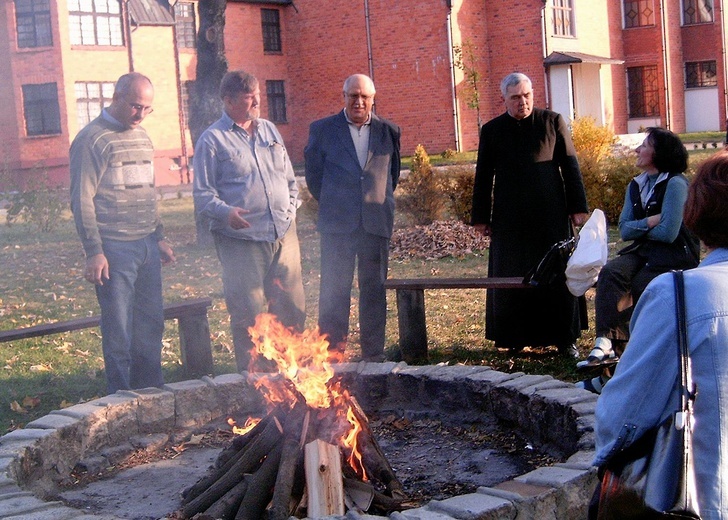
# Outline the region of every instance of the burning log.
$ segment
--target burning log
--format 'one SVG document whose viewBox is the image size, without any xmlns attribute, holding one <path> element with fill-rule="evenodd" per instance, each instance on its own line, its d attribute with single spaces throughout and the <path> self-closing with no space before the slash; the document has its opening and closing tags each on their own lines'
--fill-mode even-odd
<svg viewBox="0 0 728 520">
<path fill-rule="evenodd" d="M 240 457 L 218 478 L 198 495 L 188 494 L 185 500 L 186 504 L 183 508 L 183 515 L 188 518 L 206 510 L 222 497 L 242 479 L 245 473 L 253 472 L 259 467 L 262 461 L 280 441 L 282 434 L 282 429 L 278 421 L 275 417 L 260 435 L 242 452 Z"/>
<path fill-rule="evenodd" d="M 251 329 L 251 336 L 261 354 L 278 362 L 279 374 L 256 378 L 255 383 L 271 403 L 280 403 L 251 430 L 237 438 L 222 452 L 210 474 L 184 492 L 181 516 L 188 519 L 201 513 L 201 518 L 252 520 L 266 517 L 270 520 L 286 520 L 292 515 L 314 518 L 345 514 L 345 505 L 359 510 L 388 513 L 406 508 L 403 488 L 375 439 L 366 415 L 353 397 L 336 385 L 329 384 L 334 372 L 326 361 L 328 354 L 328 343 L 315 333 L 297 336 L 270 320 L 269 315 L 261 315 L 263 321 Z"/>
</svg>

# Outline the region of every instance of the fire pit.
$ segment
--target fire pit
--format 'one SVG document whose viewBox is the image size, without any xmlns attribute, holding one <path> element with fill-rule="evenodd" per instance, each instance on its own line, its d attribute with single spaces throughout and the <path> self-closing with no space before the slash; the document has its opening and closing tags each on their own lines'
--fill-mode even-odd
<svg viewBox="0 0 728 520">
<path fill-rule="evenodd" d="M 593 455 L 593 412 L 596 399 L 594 395 L 547 376 L 502 373 L 485 367 L 463 366 L 438 366 L 410 367 L 403 363 L 356 363 L 335 365 L 335 376 L 359 403 L 364 412 L 391 413 L 401 417 L 419 418 L 432 417 L 462 425 L 499 423 L 502 427 L 516 430 L 535 447 L 566 462 L 540 468 L 491 487 L 480 487 L 476 492 L 441 500 L 434 500 L 421 507 L 390 514 L 395 519 L 466 517 L 489 518 L 521 517 L 565 519 L 585 517 L 586 507 L 596 482 L 595 470 L 589 466 Z M 113 453 L 113 448 L 152 434 L 188 431 L 225 417 L 247 415 L 263 416 L 266 412 L 261 392 L 255 386 L 267 375 L 229 375 L 170 384 L 161 389 L 119 393 L 52 413 L 0 438 L 0 461 L 5 477 L 0 482 L 0 515 L 27 518 L 62 518 L 74 511 L 58 502 L 47 502 L 42 499 L 55 497 L 57 484 L 66 480 L 77 463 Z"/>
</svg>

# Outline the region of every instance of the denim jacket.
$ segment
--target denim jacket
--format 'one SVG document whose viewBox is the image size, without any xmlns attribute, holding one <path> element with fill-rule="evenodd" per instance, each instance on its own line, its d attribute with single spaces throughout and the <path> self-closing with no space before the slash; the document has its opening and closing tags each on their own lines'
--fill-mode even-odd
<svg viewBox="0 0 728 520">
<path fill-rule="evenodd" d="M 272 242 L 283 237 L 295 219 L 298 195 L 298 187 L 292 167 L 280 133 L 272 123 L 263 119 L 257 119 L 257 131 L 251 137 L 227 115 L 223 113 L 222 117 L 208 128 L 200 137 L 195 147 L 194 160 L 194 199 L 196 212 L 210 219 L 210 229 L 230 237 L 250 240 Z M 234 230 L 228 225 L 228 215 L 232 207 L 239 207 L 249 211 L 243 216 L 250 224 L 249 228 Z"/>
<path fill-rule="evenodd" d="M 718 248 L 708 254 L 698 267 L 685 272 L 685 289 L 688 338 L 693 380 L 697 387 L 697 396 L 694 409 L 694 443 L 698 497 L 702 519 L 728 518 L 728 406 L 728 249 Z M 596 407 L 596 454 L 594 465 L 601 466 L 621 450 L 627 447 L 651 428 L 657 425 L 678 408 L 677 382 L 678 374 L 676 320 L 673 281 L 673 275 L 667 272 L 653 280 L 640 298 L 632 317 L 630 340 L 612 378 L 604 388 Z"/>
</svg>

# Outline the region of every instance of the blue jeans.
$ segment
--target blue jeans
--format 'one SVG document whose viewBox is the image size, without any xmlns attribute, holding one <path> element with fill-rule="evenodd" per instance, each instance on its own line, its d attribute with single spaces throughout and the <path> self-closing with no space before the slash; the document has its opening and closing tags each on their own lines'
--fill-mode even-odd
<svg viewBox="0 0 728 520">
<path fill-rule="evenodd" d="M 253 345 L 248 329 L 255 324 L 256 317 L 261 313 L 268 312 L 276 316 L 281 323 L 300 332 L 305 326 L 305 297 L 302 280 L 300 251 L 295 222 L 282 238 L 272 242 L 245 240 L 229 237 L 213 231 L 217 254 L 223 270 L 222 277 L 225 300 L 230 317 L 237 369 L 241 371 L 249 369 Z"/>
<path fill-rule="evenodd" d="M 109 279 L 95 289 L 101 310 L 100 324 L 108 394 L 118 390 L 159 387 L 164 384 L 161 366 L 161 356 L 164 321 L 160 256 L 156 239 L 152 234 L 145 238 L 133 241 L 103 240 L 102 247 L 109 264 Z"/>
</svg>

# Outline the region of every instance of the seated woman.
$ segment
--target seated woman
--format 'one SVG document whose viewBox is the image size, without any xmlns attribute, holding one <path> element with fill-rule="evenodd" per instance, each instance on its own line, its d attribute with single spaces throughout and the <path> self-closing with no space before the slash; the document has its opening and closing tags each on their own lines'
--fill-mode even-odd
<svg viewBox="0 0 728 520">
<path fill-rule="evenodd" d="M 694 404 L 693 457 L 695 461 L 697 498 L 702 519 L 728 518 L 728 481 L 726 477 L 728 426 L 728 357 L 725 350 L 728 345 L 728 151 L 719 151 L 700 165 L 690 187 L 685 214 L 685 223 L 702 241 L 708 252 L 699 267 L 684 273 L 687 338 L 693 382 L 698 390 Z M 646 432 L 660 423 L 677 409 L 679 400 L 677 387 L 678 369 L 677 324 L 673 278 L 670 273 L 655 279 L 644 291 L 634 311 L 629 342 L 611 380 L 597 402 L 595 413 L 596 453 L 594 464 L 601 467 L 616 454 L 632 445 Z"/>
<path fill-rule="evenodd" d="M 688 189 L 688 182 L 683 173 L 687 168 L 688 152 L 676 134 L 661 128 L 649 128 L 643 143 L 636 150 L 636 165 L 644 171 L 629 183 L 618 225 L 621 239 L 633 242 L 618 252 L 617 256 L 608 262 L 600 272 L 597 284 L 595 305 L 596 323 L 596 341 L 587 359 L 576 364 L 578 368 L 594 367 L 616 360 L 629 336 L 629 323 L 634 306 L 649 282 L 660 274 L 675 269 L 685 269 L 697 266 L 699 259 L 699 241 L 683 226 L 683 212 Z M 604 374 L 599 377 L 581 382 L 576 385 L 599 393 L 608 376 Z"/>
</svg>

